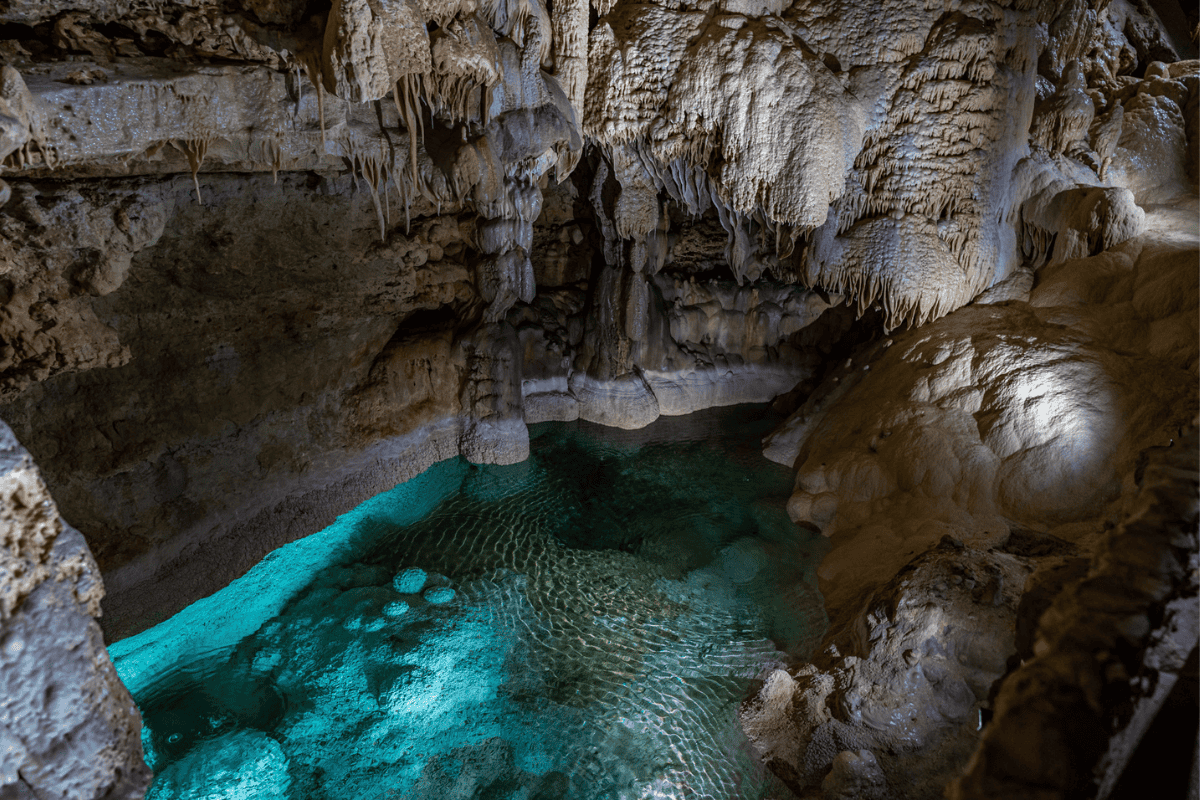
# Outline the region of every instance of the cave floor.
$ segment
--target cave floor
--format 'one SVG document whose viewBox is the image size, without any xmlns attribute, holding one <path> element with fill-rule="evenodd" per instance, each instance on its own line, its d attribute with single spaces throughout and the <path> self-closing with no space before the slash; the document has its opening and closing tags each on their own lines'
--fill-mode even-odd
<svg viewBox="0 0 1200 800">
<path fill-rule="evenodd" d="M 738 725 L 737 708 L 766 669 L 807 656 L 827 627 L 814 575 L 825 540 L 789 522 L 785 507 L 793 475 L 761 456 L 759 440 L 778 421 L 765 406 L 741 406 L 663 420 L 637 432 L 608 429 L 582 422 L 534 426 L 530 460 L 506 468 L 447 461 L 359 508 L 325 531 L 274 552 L 247 576 L 149 631 L 109 648 L 146 721 L 143 742 L 156 777 L 148 798 L 543 798 L 699 798 L 751 800 L 792 796 L 753 756 Z"/>
</svg>

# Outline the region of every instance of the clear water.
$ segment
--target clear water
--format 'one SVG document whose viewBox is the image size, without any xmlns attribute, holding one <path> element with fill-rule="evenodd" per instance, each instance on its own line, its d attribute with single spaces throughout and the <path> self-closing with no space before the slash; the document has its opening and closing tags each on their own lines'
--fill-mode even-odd
<svg viewBox="0 0 1200 800">
<path fill-rule="evenodd" d="M 737 707 L 766 669 L 809 652 L 827 623 L 814 580 L 823 541 L 789 523 L 784 507 L 794 476 L 760 456 L 758 440 L 776 421 L 765 408 L 744 406 L 658 422 L 643 431 L 626 432 L 580 423 L 535 426 L 530 460 L 511 467 L 481 467 L 450 460 L 360 507 L 324 531 L 276 551 L 242 579 L 149 631 L 109 648 L 146 721 L 143 743 L 156 777 L 148 798 L 245 798 L 447 800 L 578 800 L 662 798 L 757 800 L 792 797 L 751 755 L 738 725 Z"/>
</svg>

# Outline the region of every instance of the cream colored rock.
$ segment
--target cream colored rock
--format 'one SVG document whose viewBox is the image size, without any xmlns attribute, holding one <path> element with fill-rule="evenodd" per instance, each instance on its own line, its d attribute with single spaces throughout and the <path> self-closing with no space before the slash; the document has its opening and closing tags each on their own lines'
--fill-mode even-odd
<svg viewBox="0 0 1200 800">
<path fill-rule="evenodd" d="M 1123 107 L 1122 131 L 1107 174 L 1112 183 L 1130 189 L 1139 204 L 1168 203 L 1183 195 L 1194 193 L 1196 186 L 1188 172 L 1189 146 L 1193 151 L 1195 142 L 1189 143 L 1183 109 L 1196 94 L 1200 84 L 1196 79 L 1192 80 L 1190 89 L 1182 82 L 1164 76 L 1138 82 L 1134 88 L 1137 94 L 1121 100 Z"/>
<path fill-rule="evenodd" d="M 455 19 L 437 30 L 431 38 L 431 72 L 425 82 L 432 113 L 444 116 L 453 121 L 465 121 L 473 119 L 485 121 L 490 92 L 501 79 L 499 67 L 500 52 L 494 34 L 477 15 L 464 20 Z"/>
<path fill-rule="evenodd" d="M 430 43 L 422 7 L 407 0 L 334 0 L 326 23 L 321 70 L 326 89 L 342 99 L 356 104 L 383 99 L 403 79 L 411 75 L 428 75 L 432 69 Z"/>
<path fill-rule="evenodd" d="M 5 159 L 12 153 L 27 146 L 31 138 L 36 138 L 41 131 L 32 129 L 40 127 L 33 98 L 19 72 L 11 66 L 5 65 L 0 70 L 0 159 Z"/>
<path fill-rule="evenodd" d="M 713 281 L 703 282 L 660 276 L 654 281 L 668 307 L 667 311 L 672 339 L 693 349 L 708 347 L 725 355 L 736 354 L 746 361 L 763 362 L 771 358 L 771 351 L 796 333 L 814 323 L 823 312 L 842 301 L 838 296 L 830 297 L 784 285 L 764 283 L 751 287 Z"/>
<path fill-rule="evenodd" d="M 958 800 L 1029 797 L 1031 793 L 1060 798 L 1082 791 L 1109 798 L 1119 784 L 1128 782 L 1137 771 L 1127 770 L 1136 751 L 1161 741 L 1146 735 L 1153 724 L 1163 725 L 1174 711 L 1190 715 L 1192 705 L 1185 700 L 1173 708 L 1168 698 L 1184 676 L 1200 630 L 1200 605 L 1196 600 L 1197 462 L 1197 436 L 1194 422 L 1170 446 L 1148 449 L 1137 476 L 1138 488 L 1118 523 L 1102 537 L 1082 575 L 1059 593 L 1030 632 L 1021 664 L 999 687 L 994 704 L 996 713 L 963 775 L 947 787 L 946 796 Z M 1160 758 L 1161 781 L 1182 785 L 1194 774 L 1194 764 Z"/>
<path fill-rule="evenodd" d="M 786 11 L 787 20 L 794 24 L 804 40 L 819 53 L 831 55 L 836 61 L 840 71 L 870 65 L 897 63 L 921 51 L 934 25 L 942 14 L 940 10 L 916 3 L 887 3 L 886 8 L 888 36 L 879 35 L 880 8 L 862 5 L 851 0 L 819 0 L 815 2 L 795 3 Z"/>
<path fill-rule="evenodd" d="M 1095 116 L 1094 103 L 1086 92 L 1087 85 L 1079 61 L 1072 61 L 1065 70 L 1061 83 L 1055 93 L 1037 106 L 1030 132 L 1032 142 L 1055 155 L 1076 149 L 1083 143 Z"/>
<path fill-rule="evenodd" d="M 1038 155 L 1033 155 L 1019 163 L 1017 171 L 1031 195 L 1020 207 L 1022 250 L 1033 266 L 1097 255 L 1142 233 L 1146 227 L 1146 214 L 1136 202 L 1133 193 L 1124 187 L 1102 187 L 1093 185 L 1087 172 L 1076 163 L 1061 158 L 1050 160 Z"/>
<path fill-rule="evenodd" d="M 1034 284 L 1035 277 L 1033 271 L 1027 268 L 1017 269 L 1010 277 L 988 289 L 972 301 L 977 304 L 995 304 L 1016 301 L 1027 302 Z"/>
<path fill-rule="evenodd" d="M 803 254 L 806 280 L 849 295 L 863 308 L 878 303 L 884 307 L 887 327 L 921 323 L 963 305 L 987 287 L 1010 276 L 1020 262 L 1009 231 L 994 222 L 990 209 L 1003 208 L 1011 189 L 1012 171 L 1027 136 L 1027 114 L 1032 112 L 1036 37 L 1030 19 L 998 19 L 993 12 L 974 6 L 970 15 L 946 17 L 930 24 L 922 57 L 874 74 L 860 71 L 859 93 L 873 99 L 873 128 L 868 130 L 846 187 L 824 227 L 813 234 L 814 244 Z M 879 265 L 881 249 L 888 248 L 886 259 L 896 259 L 900 242 L 918 255 L 909 262 Z M 902 39 L 896 45 L 912 48 L 912 43 Z"/>
<path fill-rule="evenodd" d="M 197 168 L 219 165 L 239 170 L 275 171 L 325 166 L 323 140 L 332 157 L 350 156 L 353 149 L 386 147 L 372 108 L 351 105 L 336 97 L 319 97 L 316 91 L 265 67 L 197 66 L 173 62 L 134 60 L 99 66 L 105 80 L 86 85 L 64 82 L 70 71 L 93 67 L 87 62 L 60 63 L 27 75 L 25 79 L 50 131 L 43 143 L 49 156 L 35 150 L 23 166 L 112 175 L 191 171 L 187 150 L 191 147 Z M 401 126 L 394 108 L 384 111 L 388 128 Z"/>
<path fill-rule="evenodd" d="M 788 508 L 796 520 L 820 527 L 835 543 L 820 570 L 827 601 L 836 605 L 854 585 L 887 578 L 905 559 L 949 533 L 982 547 L 1000 541 L 1012 520 L 1028 526 L 1050 526 L 1095 517 L 1116 497 L 1138 451 L 1168 436 L 1195 408 L 1197 298 L 1194 286 L 1195 239 L 1170 232 L 1145 234 L 1096 257 L 1047 268 L 1028 305 L 969 307 L 896 340 L 883 354 L 857 367 L 863 372 L 823 414 L 799 411 L 790 449 L 774 444 L 772 458 L 797 465 L 797 488 Z"/>
<path fill-rule="evenodd" d="M 835 235 L 832 226 L 826 226 L 816 233 L 812 247 L 805 253 L 804 276 L 809 285 L 834 286 L 855 300 L 860 314 L 878 302 L 884 310 L 887 328 L 896 327 L 904 322 L 935 319 L 963 305 L 978 293 L 980 276 L 965 272 L 949 244 L 939 235 L 939 227 L 922 215 L 898 213 L 894 217 L 876 218 L 860 222 L 841 235 Z"/>
<path fill-rule="evenodd" d="M 641 373 L 636 372 L 605 380 L 599 380 L 582 373 L 576 373 L 571 376 L 569 387 L 578 404 L 578 417 L 587 421 L 625 429 L 635 429 L 643 427 L 658 418 L 660 410 L 656 395 Z"/>
<path fill-rule="evenodd" d="M 555 4 L 552 20 L 554 49 L 554 71 L 561 84 L 574 111 L 576 123 L 583 118 L 584 100 L 588 77 L 588 28 L 591 5 L 587 0 L 566 0 Z"/>
<path fill-rule="evenodd" d="M 7 159 L 14 153 L 18 153 L 18 162 L 28 157 L 31 139 L 36 146 L 41 128 L 33 99 L 19 72 L 10 66 L 4 65 L 0 70 L 0 161 Z M 5 182 L 0 179 L 0 206 L 6 205 L 11 196 L 11 190 Z"/>
<path fill-rule="evenodd" d="M 517 336 L 512 327 L 501 322 L 481 327 L 467 343 L 466 377 L 461 402 L 469 420 L 465 425 L 460 444 L 462 455 L 475 463 L 514 464 L 529 458 L 529 436 L 523 414 L 521 362 Z"/>
<path fill-rule="evenodd" d="M 611 147 L 633 140 L 644 141 L 652 155 L 665 165 L 680 157 L 696 165 L 707 165 L 719 155 L 722 166 L 715 185 L 725 205 L 747 216 L 761 209 L 774 222 L 811 229 L 824 222 L 830 201 L 842 194 L 845 173 L 862 142 L 863 120 L 857 103 L 820 60 L 804 55 L 784 31 L 737 15 L 718 16 L 702 34 L 698 14 L 666 11 L 654 6 L 634 6 L 617 12 L 620 16 L 602 22 L 592 33 L 589 91 L 584 130 Z M 683 60 L 683 45 L 700 34 L 698 50 Z"/>
</svg>

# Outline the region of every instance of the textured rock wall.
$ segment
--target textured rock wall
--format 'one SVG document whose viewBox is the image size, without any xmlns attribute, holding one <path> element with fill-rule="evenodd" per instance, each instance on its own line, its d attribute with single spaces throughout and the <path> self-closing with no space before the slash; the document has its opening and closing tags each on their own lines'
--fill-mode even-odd
<svg viewBox="0 0 1200 800">
<path fill-rule="evenodd" d="M 206 580 L 228 581 L 282 541 L 320 527 L 350 504 L 457 451 L 465 434 L 464 409 L 479 378 L 469 376 L 470 365 L 487 356 L 456 333 L 460 319 L 478 318 L 481 303 L 468 269 L 455 259 L 471 236 L 451 216 L 414 223 L 410 236 L 379 243 L 370 199 L 344 175 L 316 176 L 216 176 L 202 185 L 213 206 L 195 205 L 189 179 L 110 181 L 100 187 L 20 186 L 10 208 L 34 207 L 55 220 L 86 210 L 99 217 L 135 207 L 158 220 L 157 244 L 135 255 L 122 290 L 86 304 L 124 352 L 124 365 L 104 370 L 65 372 L 11 396 L 3 411 L 38 454 L 68 515 L 86 527 L 101 565 L 109 572 L 110 602 L 122 603 L 123 590 L 161 565 L 192 555 L 205 538 L 229 539 L 235 529 L 248 542 L 208 544 L 223 559 Z M 346 498 L 299 501 L 304 522 L 250 522 L 288 497 L 334 486 L 355 458 L 359 470 L 374 474 Z M 163 616 L 210 589 L 185 571 L 173 577 L 177 593 L 144 604 Z M 509 452 L 519 435 L 476 435 L 470 441 L 478 460 L 523 457 Z M 394 443 L 392 455 L 376 468 L 364 451 L 386 440 Z M 55 327 L 60 347 L 95 346 L 84 338 L 69 339 Z M 401 446 L 401 438 L 421 429 L 430 433 Z M 118 606 L 107 624 L 123 624 Z"/>
<path fill-rule="evenodd" d="M 777 669 L 766 678 L 763 689 L 741 709 L 742 725 L 754 746 L 771 768 L 802 796 L 806 787 L 820 787 L 827 798 L 926 798 L 940 795 L 940 788 L 957 775 L 975 746 L 979 704 L 987 700 L 992 684 L 1005 673 L 1028 563 L 1010 552 L 967 550 L 962 543 L 949 537 L 917 557 L 867 596 L 860 606 L 845 607 L 831 621 L 831 633 L 812 662 L 792 671 Z"/>
<path fill-rule="evenodd" d="M 96 565 L 81 534 L 64 523 L 35 465 L 7 426 L 0 424 L 0 688 L 0 796 L 20 798 L 140 797 L 151 777 L 142 759 L 141 722 L 135 704 L 110 663 L 97 620 L 104 591 Z"/>
<path fill-rule="evenodd" d="M 1006 677 L 995 699 L 995 721 L 987 730 L 964 775 L 951 785 L 950 798 L 985 798 L 1063 797 L 1090 794 L 1104 800 L 1140 786 L 1148 766 L 1162 790 L 1180 796 L 1196 787 L 1194 745 L 1186 740 L 1195 717 L 1195 701 L 1173 690 L 1196 682 L 1194 667 L 1200 618 L 1197 575 L 1198 490 L 1197 436 L 1194 424 L 1171 446 L 1149 450 L 1139 472 L 1139 489 L 1123 519 L 1096 547 L 1085 576 L 1068 586 L 1042 615 L 1019 668 Z M 1174 725 L 1150 734 L 1157 717 L 1169 718 L 1165 712 L 1174 712 Z M 1140 755 L 1142 773 L 1127 769 Z"/>
<path fill-rule="evenodd" d="M 417 464 L 458 450 L 479 461 L 522 458 L 525 422 L 576 417 L 629 427 L 714 404 L 769 399 L 818 374 L 846 319 L 821 312 L 847 300 L 860 314 L 877 305 L 887 327 L 939 317 L 985 290 L 1002 300 L 1029 281 L 1026 263 L 1092 254 L 1139 233 L 1142 204 L 1187 188 L 1184 111 L 1197 93 L 1186 69 L 1149 69 L 1139 53 L 1169 49 L 1147 8 L 980 3 L 937 9 L 900 2 L 867 17 L 846 3 L 729 7 L 605 4 L 591 23 L 580 6 L 338 3 L 314 14 L 300 3 L 164 3 L 8 6 L 4 82 L 6 173 L 3 411 L 30 444 L 120 590 L 285 500 L 293 501 L 382 439 L 438 429 Z M 296 533 L 349 505 L 310 501 Z"/>
</svg>

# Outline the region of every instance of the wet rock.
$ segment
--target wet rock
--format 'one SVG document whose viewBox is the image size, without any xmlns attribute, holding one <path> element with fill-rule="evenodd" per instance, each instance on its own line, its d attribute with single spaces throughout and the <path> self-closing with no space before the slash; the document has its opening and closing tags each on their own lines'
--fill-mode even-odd
<svg viewBox="0 0 1200 800">
<path fill-rule="evenodd" d="M 851 798 L 869 800 L 886 796 L 886 780 L 873 753 L 869 750 L 847 751 L 840 752 L 834 760 L 831 771 L 822 782 L 822 790 L 830 800 L 851 800 Z"/>
</svg>

